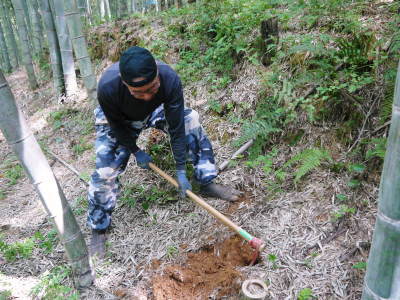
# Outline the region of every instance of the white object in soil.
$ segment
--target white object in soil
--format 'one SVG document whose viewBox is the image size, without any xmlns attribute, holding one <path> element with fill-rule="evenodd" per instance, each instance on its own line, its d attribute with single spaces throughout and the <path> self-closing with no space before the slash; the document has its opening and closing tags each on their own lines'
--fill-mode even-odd
<svg viewBox="0 0 400 300">
<path fill-rule="evenodd" d="M 260 300 L 264 299 L 267 295 L 267 287 L 265 283 L 261 280 L 257 279 L 248 279 L 243 282 L 242 287 L 242 299 L 245 300 Z"/>
</svg>

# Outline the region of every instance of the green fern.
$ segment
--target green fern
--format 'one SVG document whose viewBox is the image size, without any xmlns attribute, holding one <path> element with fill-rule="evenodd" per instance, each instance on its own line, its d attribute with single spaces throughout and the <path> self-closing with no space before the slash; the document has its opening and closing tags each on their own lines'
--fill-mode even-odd
<svg viewBox="0 0 400 300">
<path fill-rule="evenodd" d="M 256 141 L 251 149 L 256 150 L 254 154 L 256 156 L 261 153 L 262 148 L 264 145 L 268 137 L 273 133 L 279 132 L 282 130 L 281 127 L 282 120 L 285 111 L 283 107 L 280 106 L 279 99 L 279 95 L 274 96 L 265 98 L 257 105 L 255 116 L 251 120 L 245 121 L 242 127 L 242 131 L 241 135 L 239 139 L 235 141 L 234 145 L 239 145 L 252 139 Z"/>
<path fill-rule="evenodd" d="M 328 151 L 324 149 L 312 148 L 310 149 L 304 149 L 301 153 L 297 154 L 284 164 L 283 168 L 287 168 L 294 164 L 294 163 L 298 163 L 298 166 L 294 174 L 294 182 L 297 183 L 301 178 L 314 169 L 315 169 L 321 165 L 323 161 L 332 161 L 332 158 Z"/>
<path fill-rule="evenodd" d="M 339 48 L 338 54 L 341 58 L 350 63 L 354 65 L 360 66 L 364 65 L 368 63 L 368 57 L 373 49 L 376 41 L 375 37 L 372 33 L 368 32 L 359 32 L 361 33 L 356 33 L 351 37 L 342 37 L 337 39 L 337 43 Z"/>
<path fill-rule="evenodd" d="M 367 150 L 365 156 L 366 159 L 369 160 L 375 157 L 377 158 L 384 159 L 386 151 L 387 138 L 372 138 L 368 143 L 370 149 Z"/>
<path fill-rule="evenodd" d="M 243 128 L 243 132 L 241 136 L 240 141 L 247 141 L 251 139 L 261 138 L 262 139 L 266 138 L 269 134 L 274 133 L 280 131 L 280 129 L 276 128 L 273 123 L 275 123 L 268 120 L 257 119 L 248 122 L 244 124 Z"/>
<path fill-rule="evenodd" d="M 379 109 L 379 120 L 382 125 L 384 123 L 391 118 L 393 101 L 394 97 L 394 82 L 393 82 L 387 86 L 385 95 Z"/>
</svg>

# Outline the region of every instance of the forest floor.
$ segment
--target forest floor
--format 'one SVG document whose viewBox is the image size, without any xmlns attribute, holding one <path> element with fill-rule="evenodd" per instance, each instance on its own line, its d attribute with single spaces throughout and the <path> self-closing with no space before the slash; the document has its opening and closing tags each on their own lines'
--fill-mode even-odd
<svg viewBox="0 0 400 300">
<path fill-rule="evenodd" d="M 94 263 L 96 274 L 95 286 L 80 296 L 93 299 L 238 299 L 241 283 L 248 278 L 260 279 L 266 282 L 270 299 L 293 299 L 311 289 L 313 295 L 319 299 L 360 299 L 364 270 L 353 266 L 366 261 L 373 228 L 378 186 L 378 179 L 363 186 L 359 195 L 365 204 L 357 212 L 335 221 L 332 216 L 336 209 L 334 196 L 347 189 L 345 175 L 316 170 L 295 190 L 272 195 L 262 188 L 262 176 L 238 163 L 220 175 L 218 181 L 241 190 L 247 195 L 239 202 L 232 204 L 216 199 L 206 200 L 249 232 L 265 241 L 267 246 L 261 260 L 255 266 L 248 266 L 251 256 L 251 248 L 191 201 L 176 200 L 178 196 L 163 180 L 151 172 L 140 170 L 131 159 L 122 179 L 123 190 L 141 188 L 149 195 L 161 198 L 170 195 L 164 203 L 155 201 L 148 206 L 131 205 L 130 196 L 135 198 L 135 194 L 124 194 L 113 215 L 113 228 L 109 237 L 107 258 Z M 24 71 L 17 71 L 6 78 L 18 102 L 42 146 L 74 166 L 85 177 L 93 171 L 94 163 L 93 147 L 87 146 L 93 143 L 95 136 L 93 129 L 90 105 L 84 98 L 68 104 L 57 104 L 48 84 L 33 93 L 22 83 L 27 81 Z M 52 227 L 29 180 L 24 175 L 14 183 L 4 174 L 18 163 L 5 141 L 1 136 L 0 159 L 2 163 L 0 215 L 1 240 L 9 244 L 22 243 L 41 232 L 44 237 L 50 236 Z M 55 288 L 44 279 L 55 266 L 65 266 L 67 263 L 62 246 L 58 245 L 49 252 L 36 239 L 31 255 L 8 260 L 3 256 L 0 261 L 0 286 L 11 293 L 13 299 L 39 298 Z M 52 156 L 48 156 L 54 172 L 60 182 L 88 242 L 90 235 L 86 224 L 86 185 Z M 186 103 L 199 111 L 205 128 L 210 131 L 218 163 L 235 151 L 228 143 L 222 142 L 225 134 L 235 135 L 238 131 L 217 117 L 206 113 L 205 105 L 201 105 L 202 94 L 197 93 L 196 99 L 186 92 Z M 331 148 L 340 146 L 330 144 L 329 129 L 308 127 L 306 135 L 317 137 Z M 233 82 L 231 88 L 250 98 L 256 91 L 254 82 L 246 83 Z M 278 145 L 282 158 L 288 151 L 286 144 Z M 59 285 L 72 286 L 67 276 Z M 252 69 L 245 66 L 242 72 L 251 75 Z M 64 112 L 62 118 L 53 118 L 58 111 Z M 133 200 L 144 201 L 139 196 Z M 145 146 L 146 138 L 140 141 Z"/>
<path fill-rule="evenodd" d="M 266 242 L 266 249 L 254 266 L 249 266 L 252 254 L 252 249 L 237 236 L 202 209 L 189 200 L 178 200 L 177 192 L 153 172 L 140 169 L 132 157 L 125 172 L 121 177 L 122 193 L 115 210 L 105 259 L 93 261 L 96 278 L 94 286 L 78 295 L 73 287 L 66 257 L 35 191 L 0 132 L 0 299 L 3 294 L 10 299 L 56 299 L 58 295 L 64 295 L 60 299 L 185 299 L 238 299 L 243 281 L 251 278 L 263 280 L 268 288 L 268 299 L 360 299 L 369 247 L 374 226 L 379 184 L 380 170 L 374 170 L 363 175 L 364 179 L 355 190 L 348 184 L 352 177 L 348 172 L 339 172 L 326 168 L 315 168 L 296 185 L 283 183 L 277 190 L 267 189 L 265 184 L 269 179 L 261 168 L 250 168 L 245 165 L 246 154 L 232 164 L 219 175 L 217 182 L 239 189 L 245 194 L 238 202 L 232 203 L 210 198 L 205 200 L 251 234 Z M 44 81 L 40 88 L 32 92 L 28 86 L 25 72 L 19 70 L 7 76 L 8 83 L 31 128 L 43 148 L 89 244 L 90 232 L 86 224 L 87 196 L 87 185 L 51 155 L 49 151 L 76 168 L 86 182 L 94 169 L 94 145 L 95 136 L 92 104 L 87 101 L 84 91 L 74 102 L 58 103 L 52 91 L 51 81 Z M 211 96 L 222 102 L 246 103 L 254 110 L 261 84 L 255 65 L 241 63 L 237 68 L 238 77 L 217 95 L 210 95 L 206 82 L 192 82 L 185 86 L 185 104 L 198 111 L 203 125 L 211 139 L 218 165 L 236 151 L 231 142 L 240 132 L 240 127 L 208 107 Z M 328 126 L 316 126 L 304 121 L 301 129 L 305 132 L 295 146 L 284 140 L 274 142 L 277 162 L 286 162 L 293 154 L 317 144 L 329 150 L 335 161 L 343 161 L 349 150 L 336 140 L 333 129 Z M 172 156 L 164 151 L 168 148 L 166 136 L 147 130 L 140 138 L 139 145 L 149 151 L 162 168 L 172 175 L 173 165 Z M 337 195 L 346 195 L 357 206 L 352 209 L 342 205 Z M 97 67 L 98 76 L 111 62 L 103 61 Z M 176 61 L 176 53 L 171 53 L 168 63 Z"/>
</svg>

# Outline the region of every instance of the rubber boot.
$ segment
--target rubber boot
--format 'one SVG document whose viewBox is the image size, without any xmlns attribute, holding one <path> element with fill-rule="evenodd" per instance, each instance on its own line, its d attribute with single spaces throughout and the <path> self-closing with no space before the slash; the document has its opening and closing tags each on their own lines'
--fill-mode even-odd
<svg viewBox="0 0 400 300">
<path fill-rule="evenodd" d="M 233 202 L 238 200 L 241 193 L 241 192 L 238 191 L 232 188 L 226 187 L 222 185 L 211 182 L 212 183 L 210 183 L 206 185 L 202 185 L 200 188 L 200 193 L 204 196 L 209 197 L 220 198 L 220 199 L 228 201 Z"/>
<path fill-rule="evenodd" d="M 105 245 L 107 238 L 106 230 L 92 230 L 92 234 L 90 246 L 90 255 L 92 256 L 96 256 L 101 259 L 102 258 L 104 258 L 105 254 Z"/>
</svg>

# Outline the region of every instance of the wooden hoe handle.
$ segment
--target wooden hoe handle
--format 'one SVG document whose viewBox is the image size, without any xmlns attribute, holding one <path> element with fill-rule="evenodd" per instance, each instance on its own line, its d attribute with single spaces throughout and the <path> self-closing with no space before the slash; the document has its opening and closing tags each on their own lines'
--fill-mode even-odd
<svg viewBox="0 0 400 300">
<path fill-rule="evenodd" d="M 258 251 L 262 251 L 266 245 L 262 241 L 254 237 L 245 231 L 245 230 L 238 226 L 207 203 L 201 198 L 189 190 L 186 190 L 186 195 L 196 203 L 202 207 L 224 224 L 240 235 L 244 239 L 248 241 L 252 247 Z M 152 163 L 149 163 L 150 168 L 172 184 L 174 186 L 179 189 L 179 185 L 176 180 L 167 174 Z"/>
</svg>

